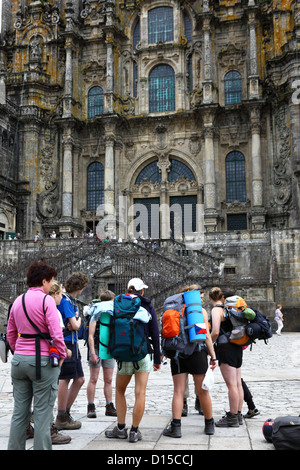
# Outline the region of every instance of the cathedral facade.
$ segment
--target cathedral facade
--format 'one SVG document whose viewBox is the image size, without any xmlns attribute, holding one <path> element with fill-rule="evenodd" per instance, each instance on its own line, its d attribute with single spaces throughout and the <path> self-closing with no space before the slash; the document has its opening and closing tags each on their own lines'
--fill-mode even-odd
<svg viewBox="0 0 300 470">
<path fill-rule="evenodd" d="M 241 245 L 247 251 L 247 267 L 266 263 L 269 267 L 263 274 L 265 300 L 280 300 L 269 290 L 275 286 L 271 266 L 289 264 L 292 268 L 289 280 L 299 271 L 300 179 L 300 0 L 3 0 L 0 57 L 1 114 L 0 118 L 1 146 L 1 193 L 0 230 L 4 238 L 10 233 L 21 233 L 22 237 L 32 239 L 37 230 L 46 238 L 54 231 L 61 237 L 98 231 L 98 235 L 126 239 L 132 237 L 187 240 L 226 247 L 225 268 L 229 275 L 240 277 Z M 292 287 L 295 297 L 289 304 L 295 306 L 300 297 L 300 285 Z M 267 259 L 258 256 L 257 246 L 266 248 Z M 290 298 L 287 284 L 282 289 L 281 298 Z M 282 250 L 289 239 L 292 249 Z"/>
</svg>

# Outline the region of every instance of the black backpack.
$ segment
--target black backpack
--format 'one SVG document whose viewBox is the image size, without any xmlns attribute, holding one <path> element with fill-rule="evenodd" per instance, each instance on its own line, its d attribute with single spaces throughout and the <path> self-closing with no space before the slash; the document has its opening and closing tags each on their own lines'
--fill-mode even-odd
<svg viewBox="0 0 300 470">
<path fill-rule="evenodd" d="M 283 416 L 275 419 L 272 428 L 272 441 L 277 451 L 278 450 L 300 450 L 300 416 Z"/>
<path fill-rule="evenodd" d="M 264 340 L 265 343 L 273 336 L 271 332 L 271 325 L 269 320 L 259 311 L 252 308 L 252 309 L 256 314 L 255 319 L 250 322 L 246 327 L 246 333 L 249 337 L 251 341 L 260 340 Z"/>
</svg>

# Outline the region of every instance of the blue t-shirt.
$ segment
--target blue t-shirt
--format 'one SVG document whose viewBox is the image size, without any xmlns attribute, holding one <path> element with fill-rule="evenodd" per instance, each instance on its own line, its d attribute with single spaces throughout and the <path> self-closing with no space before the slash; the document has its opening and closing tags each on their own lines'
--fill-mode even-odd
<svg viewBox="0 0 300 470">
<path fill-rule="evenodd" d="M 75 317 L 75 315 L 77 311 L 76 300 L 72 297 L 67 294 L 63 294 L 63 296 L 58 308 L 62 316 L 63 322 L 66 328 L 68 322 L 66 321 L 70 318 Z M 73 342 L 77 342 L 77 332 L 70 332 L 70 334 L 66 336 L 64 336 L 64 340 L 67 341 Z"/>
</svg>

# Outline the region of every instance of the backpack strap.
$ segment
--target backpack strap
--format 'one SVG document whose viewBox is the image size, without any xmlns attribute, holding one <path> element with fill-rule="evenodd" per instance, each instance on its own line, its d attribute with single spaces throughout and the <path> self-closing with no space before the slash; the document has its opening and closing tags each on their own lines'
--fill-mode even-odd
<svg viewBox="0 0 300 470">
<path fill-rule="evenodd" d="M 28 338 L 32 339 L 33 338 L 35 339 L 36 355 L 36 379 L 39 380 L 41 379 L 41 356 L 40 343 L 40 339 L 49 340 L 51 341 L 52 337 L 48 334 L 50 333 L 45 333 L 41 332 L 37 325 L 31 320 L 27 312 L 25 304 L 25 294 L 23 294 L 22 299 L 22 304 L 24 312 L 28 320 L 31 325 L 38 333 L 39 334 L 21 334 L 19 335 L 23 338 Z M 45 294 L 43 301 L 43 310 L 45 316 L 45 300 L 46 296 Z"/>
</svg>

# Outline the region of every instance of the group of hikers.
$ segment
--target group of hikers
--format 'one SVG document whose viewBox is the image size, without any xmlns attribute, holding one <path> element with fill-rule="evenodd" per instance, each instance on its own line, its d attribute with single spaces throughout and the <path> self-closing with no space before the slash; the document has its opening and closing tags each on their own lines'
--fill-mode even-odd
<svg viewBox="0 0 300 470">
<path fill-rule="evenodd" d="M 7 342 L 12 352 L 11 367 L 14 401 L 8 446 L 8 450 L 25 450 L 26 437 L 34 437 L 34 450 L 51 449 L 53 444 L 68 443 L 72 438 L 58 431 L 78 429 L 82 423 L 72 418 L 71 409 L 85 380 L 78 339 L 85 336 L 87 340 L 90 376 L 87 388 L 87 417 L 96 418 L 95 393 L 101 365 L 104 379 L 105 415 L 116 417 L 116 426 L 105 431 L 107 439 L 128 439 L 131 443 L 143 439 L 139 427 L 145 408 L 146 389 L 149 373 L 160 369 L 163 356 L 169 357 L 173 382 L 172 419 L 162 434 L 175 438 L 181 438 L 181 418 L 185 412 L 184 405 L 189 374 L 193 376 L 199 411 L 204 415 L 204 432 L 208 435 L 214 434 L 214 427 L 238 427 L 242 422 L 242 405 L 245 398 L 249 409 L 247 418 L 259 413 L 253 402 L 251 394 L 241 376 L 243 350 L 246 346 L 228 339 L 234 328 L 225 311 L 226 298 L 240 299 L 233 291 L 223 292 L 218 286 L 209 290 L 209 297 L 212 307 L 210 319 L 201 302 L 204 294 L 198 285 L 186 286 L 174 296 L 169 298 L 168 312 L 175 313 L 171 320 L 187 335 L 190 327 L 186 325 L 185 304 L 181 310 L 175 310 L 173 302 L 183 298 L 184 293 L 193 291 L 199 294 L 199 300 L 195 304 L 202 314 L 201 333 L 205 332 L 203 340 L 189 343 L 189 350 L 178 352 L 180 334 L 162 340 L 165 318 L 162 312 L 160 329 L 156 312 L 146 293 L 148 286 L 141 278 L 133 278 L 128 283 L 127 292 L 117 296 L 110 290 L 103 291 L 85 310 L 85 316 L 80 316 L 76 300 L 89 283 L 88 276 L 80 272 L 72 273 L 62 285 L 55 280 L 57 273 L 56 269 L 43 261 L 36 261 L 30 265 L 26 275 L 28 290 L 14 301 L 10 311 L 7 328 Z M 214 370 L 218 363 L 228 390 L 229 410 L 219 421 L 215 422 L 209 390 L 202 385 L 208 370 Z M 128 434 L 126 426 L 126 401 L 125 392 L 133 375 L 135 379 L 135 401 L 132 413 L 132 424 Z M 137 348 L 131 336 L 129 353 L 125 341 L 133 332 L 142 339 Z M 112 380 L 116 361 L 115 406 L 112 397 Z M 57 417 L 53 416 L 54 405 L 57 398 Z M 103 334 L 105 329 L 108 336 L 103 344 Z M 129 315 L 130 321 L 125 324 L 125 320 Z M 34 428 L 29 424 L 33 418 Z"/>
</svg>

